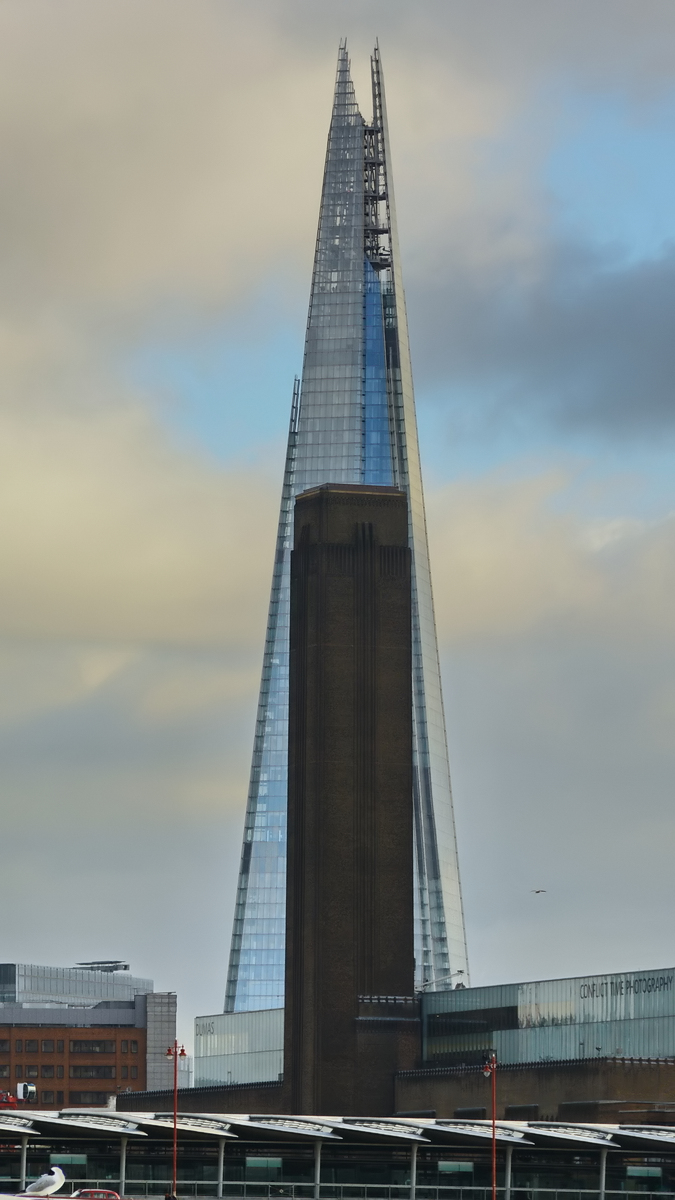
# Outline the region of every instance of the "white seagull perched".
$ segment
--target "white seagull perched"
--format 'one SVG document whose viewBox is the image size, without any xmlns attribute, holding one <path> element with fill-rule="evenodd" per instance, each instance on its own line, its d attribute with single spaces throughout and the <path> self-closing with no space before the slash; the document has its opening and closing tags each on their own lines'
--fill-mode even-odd
<svg viewBox="0 0 675 1200">
<path fill-rule="evenodd" d="M 65 1175 L 59 1166 L 53 1166 L 49 1172 L 41 1176 L 30 1185 L 23 1194 L 38 1197 L 45 1197 L 51 1195 L 60 1189 L 65 1180 Z"/>
</svg>

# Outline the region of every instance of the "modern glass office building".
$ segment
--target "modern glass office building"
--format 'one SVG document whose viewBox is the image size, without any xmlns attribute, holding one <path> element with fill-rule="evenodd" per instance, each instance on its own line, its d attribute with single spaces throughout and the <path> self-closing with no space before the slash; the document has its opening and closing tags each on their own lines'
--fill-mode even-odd
<svg viewBox="0 0 675 1200">
<path fill-rule="evenodd" d="M 212 1086 L 277 1081 L 282 1077 L 284 1068 L 284 1009 L 277 1007 L 272 1009 L 235 1013 L 222 1013 L 196 1018 L 194 1026 L 194 1086 L 198 1088 Z"/>
<path fill-rule="evenodd" d="M 675 1058 L 675 969 L 663 968 L 608 975 L 577 977 L 453 990 L 422 997 L 423 1063 L 431 1065 L 482 1064 L 490 1053 L 495 1053 L 500 1064 L 551 1063 L 598 1058 L 652 1060 Z"/>
<path fill-rule="evenodd" d="M 94 1003 L 98 1001 L 133 1001 L 135 996 L 154 992 L 154 984 L 151 979 L 135 977 L 130 973 L 128 964 L 121 962 L 99 962 L 90 964 L 79 964 L 75 967 L 54 967 L 15 963 L 0 963 L 0 1004 L 34 1004 L 43 1003 L 69 1005 Z"/>
<path fill-rule="evenodd" d="M 413 658 L 415 862 L 415 938 L 417 979 L 429 988 L 446 987 L 453 972 L 468 977 L 467 959 L 418 445 L 410 355 L 391 180 L 389 140 L 379 50 L 372 56 L 373 119 L 365 120 L 357 107 L 346 46 L 341 44 L 324 175 L 301 383 L 294 390 L 237 899 L 224 1011 L 238 1012 L 282 1007 L 284 999 L 285 909 L 290 556 L 294 496 L 323 483 L 368 483 L 400 486 L 408 494 L 413 568 Z"/>
</svg>

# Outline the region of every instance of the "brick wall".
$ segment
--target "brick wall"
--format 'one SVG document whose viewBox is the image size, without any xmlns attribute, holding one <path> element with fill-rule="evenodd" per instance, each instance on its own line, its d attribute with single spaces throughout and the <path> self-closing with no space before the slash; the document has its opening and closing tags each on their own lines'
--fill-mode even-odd
<svg viewBox="0 0 675 1200">
<path fill-rule="evenodd" d="M 505 1065 L 497 1069 L 497 1115 L 500 1119 L 517 1115 L 506 1110 L 512 1106 L 536 1108 L 538 1119 L 585 1120 L 586 1116 L 570 1117 L 571 1106 L 584 1105 L 576 1110 L 586 1114 L 597 1109 L 598 1102 L 610 1103 L 634 1112 L 637 1102 L 643 1102 L 646 1110 L 675 1102 L 675 1060 L 603 1059 Z M 396 1112 L 434 1110 L 438 1117 L 454 1117 L 459 1110 L 485 1109 L 485 1116 L 491 1116 L 490 1080 L 485 1078 L 480 1067 L 448 1068 L 423 1069 L 399 1073 L 396 1079 Z"/>
<path fill-rule="evenodd" d="M 147 1088 L 146 1055 L 146 1030 L 130 1026 L 71 1026 L 23 1025 L 0 1025 L 0 1090 L 16 1091 L 16 1084 L 24 1080 L 37 1086 L 37 1098 L 33 1105 L 42 1109 L 105 1105 L 109 1096 L 125 1090 L 141 1091 Z"/>
</svg>

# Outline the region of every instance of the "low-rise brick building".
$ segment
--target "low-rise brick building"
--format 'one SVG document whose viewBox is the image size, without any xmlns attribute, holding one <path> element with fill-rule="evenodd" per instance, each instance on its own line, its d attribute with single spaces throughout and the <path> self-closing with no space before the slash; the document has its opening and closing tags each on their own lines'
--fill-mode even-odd
<svg viewBox="0 0 675 1200">
<path fill-rule="evenodd" d="M 125 963 L 95 964 L 75 968 L 49 968 L 0 963 L 0 1083 L 0 1090 L 15 1093 L 17 1083 L 24 1081 L 34 1084 L 38 1095 L 32 1103 L 42 1109 L 69 1106 L 105 1106 L 117 1093 L 170 1085 L 172 1068 L 165 1051 L 175 1038 L 176 994 L 154 992 L 152 980 L 134 978 Z"/>
</svg>

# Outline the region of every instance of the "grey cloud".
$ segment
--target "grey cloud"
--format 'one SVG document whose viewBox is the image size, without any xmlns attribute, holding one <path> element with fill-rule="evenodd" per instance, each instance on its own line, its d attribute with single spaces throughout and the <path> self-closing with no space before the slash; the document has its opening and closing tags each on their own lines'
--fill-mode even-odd
<svg viewBox="0 0 675 1200">
<path fill-rule="evenodd" d="M 557 247 L 543 260 L 539 276 L 533 279 L 506 272 L 486 278 L 448 263 L 437 282 L 422 288 L 418 279 L 408 293 L 417 377 L 438 389 L 441 398 L 445 387 L 449 417 L 461 427 L 533 425 L 560 431 L 594 430 L 611 437 L 659 437 L 675 425 L 675 344 L 671 318 L 675 293 L 675 249 L 668 248 L 660 259 L 624 265 L 579 246 Z M 469 390 L 470 403 L 461 399 L 463 389 Z"/>
<path fill-rule="evenodd" d="M 3 929 L 3 955 L 13 959 L 61 964 L 106 955 L 129 956 L 138 972 L 153 975 L 159 988 L 178 990 L 182 1036 L 191 1041 L 193 1013 L 221 1009 L 225 982 L 227 945 L 242 832 L 249 755 L 253 735 L 258 662 L 250 663 L 248 683 L 231 696 L 222 685 L 222 675 L 241 670 L 241 661 L 223 652 L 156 649 L 139 653 L 84 697 L 66 697 L 28 712 L 26 707 L 0 724 L 0 752 L 3 763 L 3 837 L 0 841 L 0 909 L 13 915 Z M 39 687 L 51 654 L 63 659 L 67 648 L 44 644 L 41 662 L 34 643 L 7 644 L 4 648 Z M 159 712 L 147 703 L 148 694 L 171 691 L 172 685 L 189 704 Z M 72 644 L 67 650 L 75 660 L 104 648 Z"/>
<path fill-rule="evenodd" d="M 616 85 L 644 96 L 671 80 L 675 64 L 675 50 L 672 39 L 675 28 L 675 14 L 667 0 L 650 0 L 638 10 L 629 0 L 598 0 L 591 6 L 580 0 L 556 6 L 543 6 L 535 0 L 512 0 L 498 5 L 489 0 L 450 5 L 443 0 L 421 0 L 413 5 L 409 0 L 340 0 L 329 6 L 318 6 L 311 0 L 268 0 L 266 12 L 289 47 L 304 45 L 323 50 L 326 39 L 347 35 L 354 59 L 368 49 L 377 35 L 386 54 L 411 54 L 429 64 L 440 58 L 452 69 L 509 82 L 519 90 L 544 77 L 571 77 L 583 85 Z"/>
<path fill-rule="evenodd" d="M 445 658 L 445 694 L 473 984 L 645 967 L 671 961 L 670 914 L 675 897 L 670 858 L 673 835 L 672 779 L 675 768 L 672 739 L 664 737 L 667 724 L 672 727 L 673 654 L 631 647 L 624 653 L 583 638 L 557 635 L 453 652 Z M 546 895 L 533 896 L 530 888 L 546 888 Z"/>
<path fill-rule="evenodd" d="M 264 0 L 253 8 L 242 1 L 224 6 L 213 0 L 148 0 L 141 6 L 118 0 L 64 0 L 56 7 L 45 0 L 6 0 L 0 13 L 0 141 L 6 178 L 0 193 L 0 238 L 4 302 L 25 315 L 57 304 L 62 312 L 109 323 L 163 303 L 202 307 L 227 304 L 276 266 L 286 268 L 301 255 L 309 260 L 337 39 L 348 33 L 363 106 L 367 108 L 367 54 L 378 34 L 383 44 L 400 145 L 406 107 L 424 136 L 438 125 L 436 150 L 444 155 L 443 126 L 457 121 L 466 96 L 448 112 L 441 94 L 427 96 L 417 112 L 415 97 L 428 79 L 462 81 L 491 100 L 495 121 L 523 111 L 543 79 L 572 77 L 579 86 L 629 88 L 637 99 L 652 87 L 672 84 L 675 68 L 675 15 L 670 5 L 651 0 L 639 7 L 616 0 L 543 7 L 531 0 L 451 6 L 439 0 L 377 0 L 319 5 L 302 0 Z"/>
</svg>

